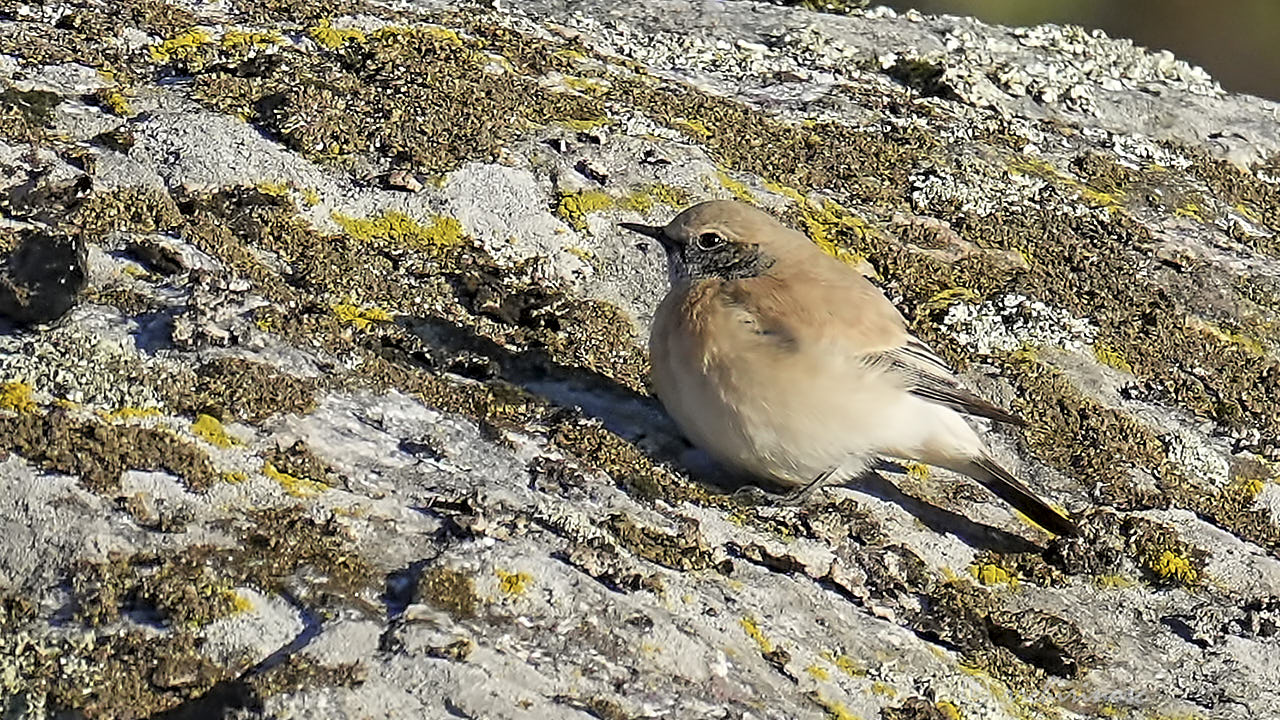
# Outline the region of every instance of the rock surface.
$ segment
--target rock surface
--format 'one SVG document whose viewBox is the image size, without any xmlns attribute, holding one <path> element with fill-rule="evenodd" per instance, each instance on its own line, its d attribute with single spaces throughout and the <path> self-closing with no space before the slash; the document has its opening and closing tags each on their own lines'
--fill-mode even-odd
<svg viewBox="0 0 1280 720">
<path fill-rule="evenodd" d="M 518 3 L 73 0 L 54 5 L 0 1 L 0 248 L 37 235 L 84 243 L 87 286 L 78 304 L 53 323 L 0 327 L 0 700 L 4 717 L 948 718 L 1267 718 L 1280 716 L 1280 470 L 1280 106 L 1223 92 L 1200 69 L 1073 27 L 996 28 L 969 19 L 869 11 L 840 15 L 742 1 L 594 0 Z M 646 391 L 645 331 L 666 279 L 662 258 L 615 227 L 618 221 L 662 223 L 688 202 L 734 196 L 771 210 L 871 276 L 978 392 L 1027 416 L 1029 428 L 986 431 L 1001 461 L 1082 520 L 1085 538 L 1054 541 L 968 481 L 925 467 L 891 467 L 800 508 L 734 501 L 729 480 L 686 445 Z"/>
</svg>

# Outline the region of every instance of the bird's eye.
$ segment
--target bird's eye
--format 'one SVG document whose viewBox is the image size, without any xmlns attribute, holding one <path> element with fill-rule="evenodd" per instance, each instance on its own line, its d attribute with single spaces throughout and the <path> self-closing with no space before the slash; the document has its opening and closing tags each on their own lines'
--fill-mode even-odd
<svg viewBox="0 0 1280 720">
<path fill-rule="evenodd" d="M 695 242 L 698 248 L 705 251 L 713 250 L 722 246 L 726 243 L 725 238 L 719 234 L 714 232 L 707 232 L 701 234 L 696 238 Z"/>
</svg>

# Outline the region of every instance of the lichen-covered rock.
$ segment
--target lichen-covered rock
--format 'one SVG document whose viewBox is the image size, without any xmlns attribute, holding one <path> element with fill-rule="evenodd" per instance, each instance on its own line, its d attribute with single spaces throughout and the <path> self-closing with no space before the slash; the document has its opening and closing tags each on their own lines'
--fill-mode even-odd
<svg viewBox="0 0 1280 720">
<path fill-rule="evenodd" d="M 1274 102 L 1225 93 L 1202 71 L 1167 55 L 1071 27 L 997 28 L 971 20 L 822 3 L 538 1 L 484 8 L 454 3 L 77 0 L 56 6 L 11 4 L 0 15 L 0 241 L 8 253 L 25 237 L 64 251 L 58 263 L 18 261 L 61 320 L 0 332 L 0 713 L 11 716 L 168 717 L 1248 718 L 1280 716 L 1280 524 L 1280 146 Z M 772 211 L 875 280 L 975 390 L 1028 418 L 1028 428 L 987 430 L 1001 461 L 1082 521 L 1083 538 L 1053 540 L 971 483 L 945 471 L 890 465 L 801 508 L 762 502 L 688 446 L 649 394 L 643 337 L 666 282 L 662 255 L 616 228 L 617 221 L 664 222 L 689 202 L 730 196 Z"/>
</svg>

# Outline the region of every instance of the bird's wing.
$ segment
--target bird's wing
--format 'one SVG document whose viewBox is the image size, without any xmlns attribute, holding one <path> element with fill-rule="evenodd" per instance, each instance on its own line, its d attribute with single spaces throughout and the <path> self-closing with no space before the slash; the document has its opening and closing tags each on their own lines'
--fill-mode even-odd
<svg viewBox="0 0 1280 720">
<path fill-rule="evenodd" d="M 908 334 L 906 342 L 898 346 L 865 354 L 866 362 L 871 365 L 880 367 L 901 377 L 906 383 L 906 389 L 912 394 L 935 403 L 941 404 L 963 413 L 1023 427 L 1026 421 L 979 397 L 961 386 L 955 376 L 952 368 L 921 341 Z"/>
<path fill-rule="evenodd" d="M 819 262 L 802 278 L 757 277 L 725 285 L 724 291 L 729 302 L 744 312 L 761 338 L 776 340 L 779 351 L 794 350 L 811 340 L 832 343 L 843 353 L 860 358 L 863 364 L 897 376 L 911 394 L 966 414 L 1021 426 L 1026 422 L 960 386 L 952 367 L 906 329 L 905 321 L 891 302 L 869 281 L 844 266 L 832 269 Z"/>
</svg>

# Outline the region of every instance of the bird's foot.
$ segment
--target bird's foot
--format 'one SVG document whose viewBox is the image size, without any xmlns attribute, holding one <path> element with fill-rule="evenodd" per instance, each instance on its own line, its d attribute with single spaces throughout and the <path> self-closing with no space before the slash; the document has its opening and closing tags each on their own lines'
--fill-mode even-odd
<svg viewBox="0 0 1280 720">
<path fill-rule="evenodd" d="M 766 490 L 758 486 L 749 484 L 741 487 L 733 492 L 729 497 L 735 502 L 745 505 L 758 505 L 771 504 L 777 495 Z"/>
<path fill-rule="evenodd" d="M 804 505 L 813 497 L 830 485 L 839 467 L 835 467 L 822 473 L 807 484 L 788 493 L 781 499 L 780 503 L 786 505 Z"/>
</svg>

